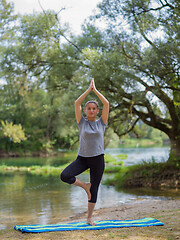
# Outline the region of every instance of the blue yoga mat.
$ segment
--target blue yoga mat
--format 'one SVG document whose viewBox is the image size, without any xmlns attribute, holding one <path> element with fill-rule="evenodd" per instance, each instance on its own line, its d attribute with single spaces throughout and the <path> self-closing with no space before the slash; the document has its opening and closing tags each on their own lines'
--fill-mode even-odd
<svg viewBox="0 0 180 240">
<path fill-rule="evenodd" d="M 165 225 L 161 222 L 153 218 L 141 218 L 143 219 L 131 220 L 107 220 L 95 221 L 97 225 L 93 226 L 89 225 L 85 222 L 64 223 L 57 224 L 53 225 L 54 224 L 46 225 L 16 225 L 13 229 L 18 230 L 24 232 L 38 233 L 42 232 L 59 231 L 79 230 L 99 230 L 109 228 L 113 228 L 132 227 L 138 227 L 157 226 L 161 226 Z"/>
</svg>

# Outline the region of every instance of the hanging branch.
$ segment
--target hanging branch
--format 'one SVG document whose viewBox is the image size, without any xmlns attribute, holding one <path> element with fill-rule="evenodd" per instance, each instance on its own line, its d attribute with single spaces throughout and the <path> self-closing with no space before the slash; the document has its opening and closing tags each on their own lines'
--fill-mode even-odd
<svg viewBox="0 0 180 240">
<path fill-rule="evenodd" d="M 67 38 L 61 30 L 59 27 L 59 29 L 60 34 L 63 38 L 64 36 L 64 39 L 74 46 L 78 51 L 82 52 L 80 48 L 73 42 L 68 38 Z M 59 19 L 58 18 L 58 14 L 62 11 L 66 9 L 64 7 L 60 9 L 55 15 L 55 17 L 59 25 L 60 25 Z M 43 12 L 46 17 L 47 18 L 48 18 L 46 12 L 43 8 L 40 2 L 40 0 L 38 0 L 40 6 Z"/>
<path fill-rule="evenodd" d="M 120 134 L 118 133 L 117 129 L 114 130 L 114 131 L 119 137 L 126 135 L 128 133 L 131 132 L 133 130 L 136 124 L 140 120 L 140 118 L 137 118 L 134 123 L 131 125 L 131 128 L 127 129 L 126 131 Z M 129 124 L 128 126 L 130 126 Z M 132 123 L 132 122 L 131 122 Z"/>
</svg>

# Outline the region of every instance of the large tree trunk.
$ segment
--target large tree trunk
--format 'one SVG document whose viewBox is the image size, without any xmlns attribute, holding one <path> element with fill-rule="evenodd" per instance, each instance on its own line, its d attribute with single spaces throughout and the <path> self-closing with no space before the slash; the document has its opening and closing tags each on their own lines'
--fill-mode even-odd
<svg viewBox="0 0 180 240">
<path fill-rule="evenodd" d="M 180 135 L 176 136 L 170 138 L 171 148 L 168 161 L 173 162 L 179 162 L 180 164 Z"/>
</svg>

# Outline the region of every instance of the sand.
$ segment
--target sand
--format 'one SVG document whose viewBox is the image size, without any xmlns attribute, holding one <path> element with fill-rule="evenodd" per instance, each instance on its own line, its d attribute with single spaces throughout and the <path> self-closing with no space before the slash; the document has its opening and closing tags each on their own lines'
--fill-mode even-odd
<svg viewBox="0 0 180 240">
<path fill-rule="evenodd" d="M 114 207 L 98 209 L 94 211 L 94 220 L 123 219 L 121 220 L 130 219 L 137 219 L 145 217 L 152 217 L 157 219 L 164 223 L 164 226 L 143 227 L 133 228 L 135 227 L 128 228 L 106 229 L 104 230 L 78 231 L 50 232 L 34 234 L 28 233 L 22 234 L 21 232 L 13 230 L 13 228 L 0 231 L 0 240 L 8 239 L 19 240 L 19 239 L 46 240 L 52 240 L 56 239 L 69 240 L 69 239 L 76 240 L 110 240 L 108 239 L 117 240 L 122 240 L 126 239 L 131 240 L 173 240 L 180 239 L 180 199 L 176 199 L 174 200 L 149 200 L 137 201 L 130 203 L 121 205 Z M 61 222 L 66 222 L 85 221 L 87 213 L 86 212 L 61 219 Z"/>
</svg>

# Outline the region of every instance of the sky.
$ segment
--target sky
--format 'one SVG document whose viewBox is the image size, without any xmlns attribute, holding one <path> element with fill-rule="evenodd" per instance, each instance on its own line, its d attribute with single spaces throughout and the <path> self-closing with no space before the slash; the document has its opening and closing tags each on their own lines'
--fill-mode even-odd
<svg viewBox="0 0 180 240">
<path fill-rule="evenodd" d="M 55 12 L 59 12 L 62 8 L 66 8 L 65 10 L 61 11 L 59 15 L 58 15 L 60 18 L 62 23 L 68 22 L 71 29 L 74 34 L 79 34 L 81 31 L 81 25 L 88 16 L 92 15 L 94 10 L 95 10 L 98 3 L 102 1 L 102 0 L 7 0 L 7 2 L 13 2 L 14 4 L 15 13 L 25 14 L 26 13 L 33 13 L 33 11 L 38 11 L 38 12 L 42 11 L 41 5 L 42 6 L 44 10 L 49 10 L 47 9 L 55 10 Z"/>
</svg>

